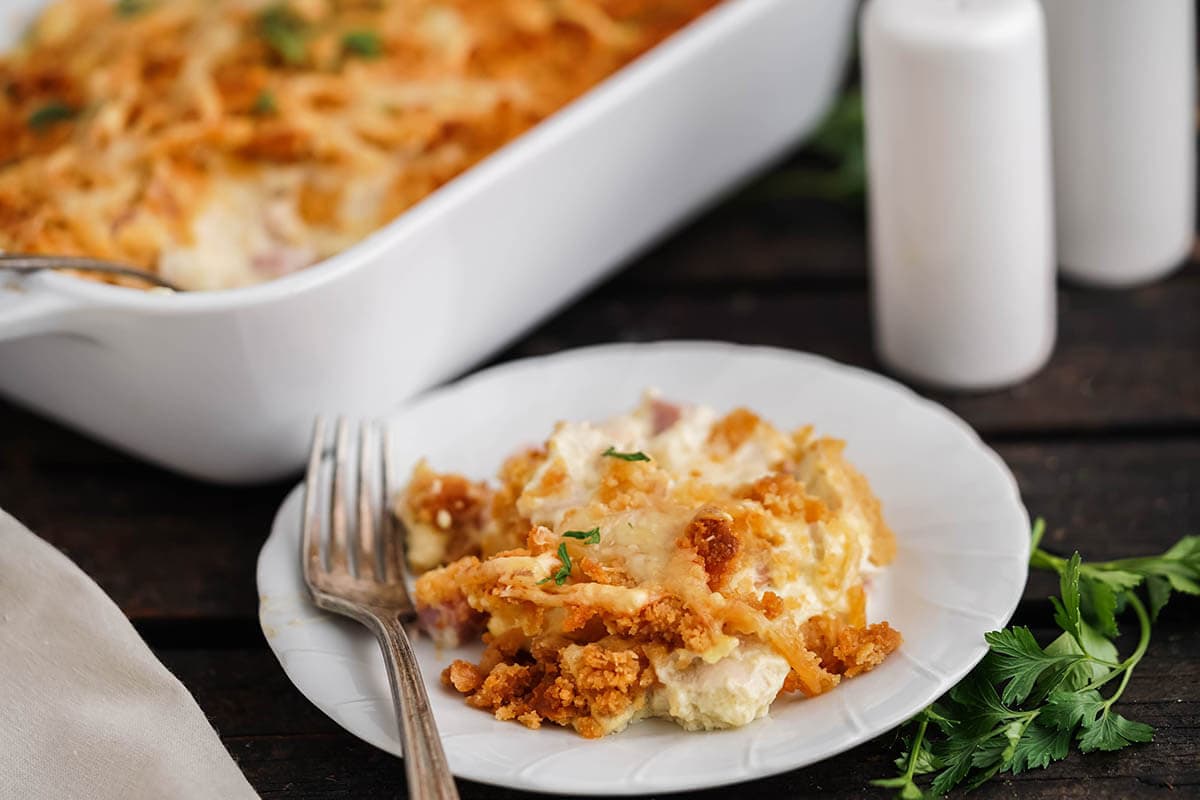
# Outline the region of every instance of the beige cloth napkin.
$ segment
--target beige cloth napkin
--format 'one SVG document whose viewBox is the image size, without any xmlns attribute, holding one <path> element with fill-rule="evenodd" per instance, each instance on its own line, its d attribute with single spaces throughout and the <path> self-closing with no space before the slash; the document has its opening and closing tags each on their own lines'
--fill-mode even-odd
<svg viewBox="0 0 1200 800">
<path fill-rule="evenodd" d="M 116 605 L 69 559 L 0 510 L 0 798 L 72 800 L 250 799 L 256 796 L 188 691 L 155 657 Z"/>
</svg>

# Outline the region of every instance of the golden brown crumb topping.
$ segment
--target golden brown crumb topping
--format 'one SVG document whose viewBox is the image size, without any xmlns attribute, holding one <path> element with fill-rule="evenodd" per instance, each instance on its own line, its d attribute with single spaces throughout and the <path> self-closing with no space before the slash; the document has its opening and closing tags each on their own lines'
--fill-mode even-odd
<svg viewBox="0 0 1200 800">
<path fill-rule="evenodd" d="M 844 459 L 842 443 L 801 432 L 788 436 L 742 408 L 720 418 L 695 407 L 665 413 L 663 402 L 650 397 L 636 412 L 601 425 L 561 423 L 543 447 L 522 452 L 505 463 L 495 488 L 435 473 L 421 463 L 403 502 L 424 509 L 432 485 L 466 487 L 489 494 L 471 506 L 484 509 L 470 545 L 455 545 L 474 554 L 422 575 L 416 586 L 423 619 L 453 628 L 452 638 L 485 620 L 487 648 L 479 665 L 456 660 L 443 678 L 472 705 L 533 728 L 548 720 L 590 736 L 604 735 L 644 716 L 668 716 L 690 729 L 741 725 L 762 714 L 780 691 L 816 695 L 878 665 L 901 644 L 900 635 L 885 623 L 867 624 L 865 580 L 872 568 L 890 559 L 894 545 L 870 486 Z"/>
<path fill-rule="evenodd" d="M 616 637 L 606 637 L 583 646 L 564 639 L 537 638 L 530 643 L 528 654 L 514 646 L 513 640 L 500 637 L 491 641 L 479 667 L 457 659 L 442 673 L 443 682 L 467 696 L 468 705 L 490 711 L 500 720 L 514 719 L 531 728 L 538 728 L 544 720 L 571 726 L 586 738 L 597 738 L 606 732 L 604 721 L 628 716 L 645 706 L 647 690 L 654 682 L 654 672 L 640 646 Z"/>
<path fill-rule="evenodd" d="M 707 585 L 713 591 L 718 591 L 733 569 L 741 547 L 740 539 L 733 530 L 733 517 L 728 513 L 714 506 L 708 506 L 701 509 L 687 525 L 681 546 L 690 546 L 696 551 L 708 576 Z"/>
<path fill-rule="evenodd" d="M 170 255 L 189 250 L 204 237 L 202 220 L 212 206 L 229 205 L 228 226 L 255 217 L 254 236 L 267 240 L 246 271 L 226 276 L 231 285 L 262 280 L 330 255 L 363 237 L 658 43 L 715 4 L 718 0 L 330 0 L 187 0 L 115 4 L 110 0 L 55 0 L 14 50 L 0 60 L 0 250 L 89 255 L 159 270 L 180 268 Z M 184 272 L 185 288 L 219 288 Z"/>
<path fill-rule="evenodd" d="M 474 483 L 459 475 L 435 473 L 422 461 L 415 469 L 398 514 L 411 531 L 421 531 L 420 537 L 410 537 L 410 546 L 407 555 L 413 569 L 423 571 L 471 553 L 478 553 L 491 492 L 485 484 Z"/>
</svg>

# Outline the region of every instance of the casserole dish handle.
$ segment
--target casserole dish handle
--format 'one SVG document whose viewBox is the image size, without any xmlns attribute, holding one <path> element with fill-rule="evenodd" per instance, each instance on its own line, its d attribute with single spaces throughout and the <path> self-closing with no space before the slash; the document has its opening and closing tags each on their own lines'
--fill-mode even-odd
<svg viewBox="0 0 1200 800">
<path fill-rule="evenodd" d="M 79 301 L 49 290 L 38 281 L 15 279 L 7 282 L 0 271 L 0 342 L 41 334 L 64 331 L 63 316 L 80 307 Z"/>
</svg>

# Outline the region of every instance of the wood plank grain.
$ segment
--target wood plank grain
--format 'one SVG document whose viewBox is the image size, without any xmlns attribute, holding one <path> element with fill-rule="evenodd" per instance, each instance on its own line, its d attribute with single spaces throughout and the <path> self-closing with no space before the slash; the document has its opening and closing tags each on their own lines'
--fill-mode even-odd
<svg viewBox="0 0 1200 800">
<path fill-rule="evenodd" d="M 864 208 L 810 197 L 768 197 L 751 185 L 693 220 L 631 262 L 614 282 L 631 291 L 649 287 L 738 286 L 772 288 L 809 284 L 820 285 L 865 286 L 869 264 L 867 223 Z M 1199 261 L 1195 251 L 1180 269 L 1195 278 Z"/>
<path fill-rule="evenodd" d="M 42 463 L 37 450 L 17 452 L 5 447 L 0 453 L 0 506 L 68 555 L 108 593 L 130 618 L 175 619 L 249 617 L 256 616 L 255 562 L 276 511 L 290 485 L 279 484 L 239 491 L 182 478 L 115 454 L 112 463 L 63 470 L 56 462 Z"/>
<path fill-rule="evenodd" d="M 272 656 L 262 649 L 229 652 L 163 651 L 158 655 L 188 685 L 261 796 L 291 798 L 404 796 L 401 762 L 352 738 L 313 707 L 290 685 Z M 1190 617 L 1200 606 L 1192 599 L 1166 619 L 1121 702 L 1122 714 L 1158 727 L 1155 743 L 1117 753 L 1072 758 L 1049 769 L 995 782 L 977 796 L 984 798 L 1027 797 L 1042 798 L 1071 796 L 1072 783 L 1087 779 L 1093 797 L 1159 797 L 1171 792 L 1200 790 L 1200 766 L 1194 758 L 1194 742 L 1200 734 L 1200 642 L 1190 631 Z M 780 796 L 864 797 L 868 778 L 889 774 L 889 760 L 896 754 L 892 735 L 884 735 L 847 753 L 808 768 L 725 789 L 696 793 L 699 798 Z M 463 798 L 525 798 L 531 795 L 462 782 Z M 1044 642 L 1054 635 L 1049 629 L 1035 631 Z M 563 785 L 561 792 L 570 795 L 572 787 Z"/>
<path fill-rule="evenodd" d="M 839 285 L 860 287 L 865 285 L 867 266 L 866 222 L 862 208 L 806 198 L 764 200 L 752 198 L 752 190 L 717 206 L 635 260 L 614 282 L 631 292 L 646 288 L 723 286 L 732 284 L 776 288 L 782 285 Z"/>
<path fill-rule="evenodd" d="M 377 797 L 404 798 L 405 784 L 401 761 L 345 735 L 328 736 L 227 738 L 225 743 L 263 799 L 284 798 L 291 800 Z M 1195 771 L 1187 771 L 1188 760 L 1194 752 L 1188 739 L 1168 744 L 1161 735 L 1155 745 L 1160 757 L 1134 764 L 1128 755 L 1096 754 L 1074 768 L 1069 761 L 1052 766 L 1047 774 L 1025 773 L 1015 778 L 1006 776 L 970 795 L 981 800 L 1091 798 L 1099 800 L 1194 797 L 1199 785 Z M 891 797 L 886 791 L 873 789 L 867 784 L 873 777 L 891 777 L 890 761 L 897 753 L 890 748 L 890 735 L 803 770 L 741 784 L 681 795 L 698 800 L 733 800 L 767 798 L 824 798 L 842 800 Z M 463 800 L 529 800 L 543 796 L 464 781 L 457 782 Z M 572 787 L 566 785 L 556 797 L 571 797 Z M 1196 729 L 1180 733 L 1196 736 Z"/>
<path fill-rule="evenodd" d="M 1059 295 L 1059 341 L 1049 365 L 1031 380 L 1007 391 L 970 395 L 925 392 L 958 413 L 985 435 L 1048 434 L 1066 431 L 1102 432 L 1114 428 L 1149 429 L 1166 427 L 1200 429 L 1200 301 L 1200 280 L 1193 270 L 1162 283 L 1128 293 L 1070 290 Z M 612 341 L 648 341 L 670 338 L 717 339 L 798 349 L 876 370 L 883 369 L 873 354 L 867 296 L 858 290 L 834 289 L 828 291 L 719 289 L 703 294 L 662 289 L 630 294 L 605 290 L 562 312 L 499 359 L 554 352 L 568 347 Z"/>
<path fill-rule="evenodd" d="M 152 620 L 256 617 L 257 600 L 253 577 L 254 564 L 277 508 L 290 486 L 281 484 L 249 489 L 217 487 L 179 478 L 122 457 L 111 468 L 67 471 L 41 463 L 36 450 L 16 460 L 6 448 L 0 455 L 0 506 L 76 560 L 132 618 Z M 1044 516 L 1051 525 L 1046 545 L 1065 551 L 1078 547 L 1087 558 L 1102 559 L 1161 551 L 1185 533 L 1200 533 L 1200 436 L 1165 439 L 1135 438 L 1096 442 L 1002 443 L 997 448 L 1015 472 L 1031 514 Z M 1044 598 L 1053 586 L 1043 581 L 1031 584 L 1028 597 Z"/>
</svg>

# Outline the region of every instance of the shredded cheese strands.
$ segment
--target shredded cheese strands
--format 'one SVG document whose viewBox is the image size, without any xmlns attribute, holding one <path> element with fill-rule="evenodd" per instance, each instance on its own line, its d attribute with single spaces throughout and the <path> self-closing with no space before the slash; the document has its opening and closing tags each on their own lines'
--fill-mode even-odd
<svg viewBox="0 0 1200 800">
<path fill-rule="evenodd" d="M 60 0 L 46 8 L 22 46 L 0 59 L 0 79 L 9 87 L 0 101 L 0 250 L 91 255 L 158 270 L 184 288 L 222 288 L 261 281 L 335 253 L 371 232 L 710 7 L 718 0 L 645 0 L 621 4 L 620 19 L 598 0 L 400 0 L 382 4 L 247 0 Z M 214 254 L 203 248 L 212 227 L 252 251 Z M 238 268 L 218 275 L 212 264 L 241 257 Z M 174 254 L 196 250 L 187 270 Z M 281 261 L 280 252 L 302 254 Z"/>
<path fill-rule="evenodd" d="M 572 725 L 586 737 L 619 730 L 640 713 L 670 716 L 689 729 L 735 727 L 761 716 L 780 694 L 819 695 L 879 664 L 900 645 L 901 635 L 884 622 L 867 624 L 863 581 L 871 559 L 890 561 L 892 535 L 865 480 L 843 457 L 841 443 L 800 430 L 788 435 L 744 407 L 719 417 L 711 409 L 673 406 L 649 393 L 632 413 L 601 422 L 559 422 L 543 447 L 518 452 L 501 466 L 494 490 L 454 473 L 438 475 L 419 465 L 401 508 L 416 522 L 409 535 L 438 542 L 441 534 L 419 523 L 433 505 L 448 503 L 464 491 L 430 494 L 424 486 L 471 486 L 490 510 L 465 537 L 481 544 L 471 555 L 425 573 L 416 583 L 416 601 L 428 618 L 459 620 L 469 607 L 490 633 L 489 649 L 478 666 L 456 661 L 447 680 L 474 705 L 535 728 L 545 721 Z M 433 635 L 463 642 L 470 629 L 434 626 Z M 584 698 L 567 709 L 545 704 L 546 697 Z M 586 698 L 610 679 L 617 681 L 596 705 Z M 588 674 L 574 672 L 582 658 Z M 632 667 L 653 668 L 648 677 Z"/>
</svg>

